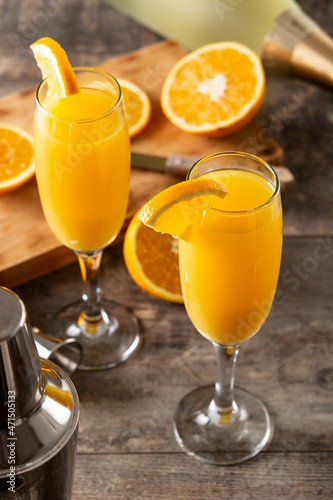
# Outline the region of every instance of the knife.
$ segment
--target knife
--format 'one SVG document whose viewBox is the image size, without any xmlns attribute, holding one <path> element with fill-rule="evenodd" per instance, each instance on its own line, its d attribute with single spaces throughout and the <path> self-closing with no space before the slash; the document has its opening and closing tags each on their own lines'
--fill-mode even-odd
<svg viewBox="0 0 333 500">
<path fill-rule="evenodd" d="M 140 153 L 136 152 L 131 152 L 131 161 L 132 167 L 139 169 L 159 172 L 168 174 L 185 179 L 187 173 L 194 163 L 199 160 L 199 157 L 180 155 L 170 155 L 166 157 Z M 281 191 L 285 191 L 291 187 L 294 183 L 295 179 L 291 171 L 286 166 L 273 166 L 279 178 L 281 187 Z"/>
</svg>

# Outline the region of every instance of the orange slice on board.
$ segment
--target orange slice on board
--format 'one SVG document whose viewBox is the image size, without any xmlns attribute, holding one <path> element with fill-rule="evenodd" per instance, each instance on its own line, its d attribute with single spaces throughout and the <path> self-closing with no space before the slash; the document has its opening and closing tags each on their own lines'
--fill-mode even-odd
<svg viewBox="0 0 333 500">
<path fill-rule="evenodd" d="M 20 127 L 4 123 L 0 123 L 0 194 L 4 194 L 18 188 L 32 177 L 35 172 L 35 165 L 33 155 L 33 138 L 29 133 Z"/>
<path fill-rule="evenodd" d="M 142 89 L 132 82 L 122 79 L 117 79 L 122 89 L 125 110 L 130 138 L 134 137 L 142 131 L 147 125 L 150 119 L 151 113 L 151 105 L 149 97 Z"/>
<path fill-rule="evenodd" d="M 220 136 L 233 133 L 246 125 L 260 109 L 264 98 L 265 90 L 265 75 L 261 61 L 257 55 L 246 46 L 237 42 L 220 42 L 203 46 L 190 53 L 177 62 L 168 75 L 163 85 L 161 96 L 161 105 L 164 113 L 171 122 L 184 131 L 195 134 Z"/>
<path fill-rule="evenodd" d="M 224 208 L 219 206 L 219 202 L 224 199 L 228 192 L 222 182 L 214 179 L 201 177 L 201 178 L 181 182 L 171 186 L 155 196 L 142 208 L 138 214 L 138 218 L 146 225 L 158 232 L 169 234 L 176 238 L 184 239 L 188 239 L 190 234 L 192 225 L 197 215 L 205 205 L 210 205 L 216 208 Z"/>
<path fill-rule="evenodd" d="M 129 273 L 136 284 L 148 293 L 163 300 L 179 303 L 183 302 L 180 282 L 178 258 L 178 240 L 167 234 L 161 234 L 146 226 L 135 216 L 134 216 L 127 229 L 124 241 L 124 260 Z"/>
<path fill-rule="evenodd" d="M 48 37 L 44 37 L 33 43 L 30 47 L 32 50 L 38 66 L 41 70 L 43 79 L 50 77 L 49 84 L 49 92 L 55 94 L 59 97 L 68 96 L 81 92 L 74 72 L 68 60 L 67 54 L 58 42 Z"/>
</svg>

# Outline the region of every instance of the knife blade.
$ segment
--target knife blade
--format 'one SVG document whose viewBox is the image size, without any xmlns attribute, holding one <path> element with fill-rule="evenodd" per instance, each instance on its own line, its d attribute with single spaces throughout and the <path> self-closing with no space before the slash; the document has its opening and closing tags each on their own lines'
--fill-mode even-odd
<svg viewBox="0 0 333 500">
<path fill-rule="evenodd" d="M 175 155 L 173 154 L 166 157 L 135 152 L 131 152 L 131 161 L 132 167 L 139 169 L 164 173 L 185 179 L 187 173 L 194 163 L 199 160 L 199 157 L 188 156 L 184 155 Z M 281 187 L 281 191 L 285 191 L 291 187 L 294 183 L 295 179 L 291 171 L 286 166 L 273 166 L 279 178 Z"/>
</svg>

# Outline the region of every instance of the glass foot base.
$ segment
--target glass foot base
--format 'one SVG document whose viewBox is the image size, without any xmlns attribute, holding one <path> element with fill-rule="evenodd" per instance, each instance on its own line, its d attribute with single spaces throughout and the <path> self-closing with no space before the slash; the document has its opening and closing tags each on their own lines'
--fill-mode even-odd
<svg viewBox="0 0 333 500">
<path fill-rule="evenodd" d="M 134 315 L 125 308 L 113 302 L 102 302 L 103 310 L 101 320 L 92 325 L 88 329 L 82 318 L 82 302 L 76 302 L 64 307 L 59 311 L 55 315 L 52 319 L 52 331 L 55 336 L 62 338 L 76 338 L 80 343 L 82 347 L 82 359 L 77 369 L 89 371 L 112 368 L 125 361 L 133 354 L 137 351 L 141 344 L 141 336 L 138 321 Z"/>
<path fill-rule="evenodd" d="M 269 442 L 273 433 L 273 427 L 267 409 L 257 397 L 242 389 L 234 388 L 234 397 L 239 409 L 238 418 L 230 425 L 216 425 L 211 422 L 208 416 L 208 408 L 214 396 L 214 384 L 196 389 L 184 397 L 179 404 L 175 413 L 173 425 L 175 436 L 180 446 L 190 455 L 203 462 L 219 465 L 231 465 L 243 462 L 257 455 Z"/>
</svg>

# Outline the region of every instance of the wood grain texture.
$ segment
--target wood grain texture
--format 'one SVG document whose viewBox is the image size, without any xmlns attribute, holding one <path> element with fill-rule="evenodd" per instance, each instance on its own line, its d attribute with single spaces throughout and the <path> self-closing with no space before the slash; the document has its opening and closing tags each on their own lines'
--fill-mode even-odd
<svg viewBox="0 0 333 500">
<path fill-rule="evenodd" d="M 194 462 L 192 458 L 178 454 L 154 455 L 154 459 L 148 455 L 89 455 L 79 456 L 77 460 L 73 500 L 126 500 L 130 499 L 143 500 L 196 500 L 219 499 L 258 500 L 258 498 L 280 500 L 299 500 L 316 499 L 329 500 L 333 494 L 333 482 L 327 471 L 333 458 L 332 453 L 315 454 L 271 453 L 263 453 L 251 462 L 237 467 L 225 468 L 213 467 Z"/>
<path fill-rule="evenodd" d="M 103 297 L 127 305 L 138 317 L 143 333 L 143 345 L 136 355 L 115 369 L 93 373 L 77 372 L 72 376 L 81 401 L 81 411 L 75 498 L 127 498 L 190 498 L 215 499 L 219 493 L 225 498 L 255 498 L 255 489 L 260 487 L 264 498 L 291 499 L 296 498 L 313 499 L 320 491 L 323 498 L 328 499 L 332 486 L 330 473 L 333 450 L 332 414 L 333 408 L 333 342 L 332 291 L 333 271 L 333 240 L 325 238 L 286 238 L 284 245 L 282 267 L 274 307 L 261 332 L 241 347 L 236 374 L 236 384 L 260 396 L 269 409 L 274 425 L 274 435 L 269 447 L 254 460 L 233 469 L 204 466 L 182 453 L 175 441 L 172 430 L 172 418 L 178 401 L 193 388 L 214 382 L 216 365 L 213 347 L 194 330 L 182 305 L 168 303 L 149 296 L 133 283 L 123 263 L 121 245 L 108 249 L 104 255 L 102 284 Z M 25 302 L 31 323 L 48 330 L 51 315 L 64 304 L 80 297 L 78 265 L 71 265 L 16 289 Z"/>
</svg>

